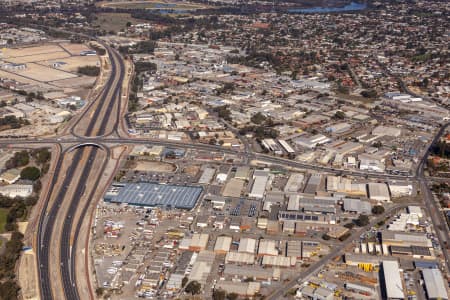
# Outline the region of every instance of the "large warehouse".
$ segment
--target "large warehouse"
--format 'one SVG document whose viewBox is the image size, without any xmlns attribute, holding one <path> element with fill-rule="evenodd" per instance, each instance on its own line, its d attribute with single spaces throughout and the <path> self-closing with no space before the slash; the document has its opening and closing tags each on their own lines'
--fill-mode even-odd
<svg viewBox="0 0 450 300">
<path fill-rule="evenodd" d="M 383 299 L 391 300 L 398 299 L 405 299 L 404 295 L 402 279 L 401 280 L 400 274 L 399 265 L 397 261 L 388 261 L 384 260 L 386 261 L 382 261 L 382 270 L 381 274 L 382 278 L 380 278 L 380 282 L 384 283 L 383 288 L 384 295 Z"/>
<path fill-rule="evenodd" d="M 196 204 L 202 193 L 203 187 L 189 186 L 168 185 L 153 183 L 130 183 L 128 184 L 113 184 L 104 197 L 105 201 L 117 203 L 124 203 L 132 205 L 154 207 L 154 206 L 187 209 L 192 209 Z"/>
<path fill-rule="evenodd" d="M 427 293 L 428 299 L 433 300 L 442 299 L 440 300 L 448 299 L 447 290 L 443 279 L 442 274 L 439 269 L 423 269 L 422 271 L 425 287 Z"/>
</svg>

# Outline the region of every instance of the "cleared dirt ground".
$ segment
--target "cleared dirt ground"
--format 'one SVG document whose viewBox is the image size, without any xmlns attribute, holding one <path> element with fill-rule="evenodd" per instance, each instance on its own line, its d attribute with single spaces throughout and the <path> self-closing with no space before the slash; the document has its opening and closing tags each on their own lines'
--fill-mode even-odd
<svg viewBox="0 0 450 300">
<path fill-rule="evenodd" d="M 133 166 L 133 170 L 141 171 L 164 172 L 171 172 L 175 170 L 176 169 L 174 165 L 169 163 L 153 161 L 136 161 Z"/>
</svg>

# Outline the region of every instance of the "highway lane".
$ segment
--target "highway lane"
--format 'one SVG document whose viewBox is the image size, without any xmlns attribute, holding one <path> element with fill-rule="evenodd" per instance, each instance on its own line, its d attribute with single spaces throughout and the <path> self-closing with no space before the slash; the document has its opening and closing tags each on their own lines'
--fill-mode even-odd
<svg viewBox="0 0 450 300">
<path fill-rule="evenodd" d="M 52 289 L 55 285 L 50 276 L 51 268 L 51 262 L 49 245 L 56 240 L 59 244 L 60 277 L 65 299 L 76 300 L 80 299 L 76 278 L 75 252 L 72 252 L 72 245 L 72 241 L 76 241 L 80 232 L 80 228 L 90 203 L 91 197 L 87 199 L 87 203 L 81 209 L 81 213 L 78 220 L 74 219 L 79 207 L 78 202 L 82 197 L 88 183 L 89 174 L 93 171 L 102 173 L 109 158 L 109 151 L 108 147 L 103 147 L 107 152 L 106 161 L 104 161 L 100 170 L 92 170 L 92 164 L 98 157 L 98 147 L 84 147 L 65 150 L 59 163 L 61 165 L 63 160 L 68 161 L 68 165 L 66 175 L 59 190 L 54 199 L 53 204 L 47 217 L 43 218 L 40 222 L 38 232 L 40 243 L 37 259 L 40 267 L 40 290 L 42 299 L 56 299 Z M 118 119 L 116 119 L 120 114 L 121 87 L 124 74 L 124 65 L 119 53 L 106 46 L 110 56 L 111 66 L 111 73 L 104 90 L 91 106 L 83 112 L 83 114 L 71 129 L 77 144 L 82 140 L 87 140 L 91 137 L 95 138 L 102 135 L 109 135 L 117 130 Z M 55 228 L 55 219 L 61 215 L 60 209 L 63 204 L 68 207 L 61 227 L 57 227 L 60 231 Z M 61 178 L 59 172 L 55 172 L 53 179 L 53 187 Z M 68 150 L 72 151 L 73 158 L 66 154 Z M 85 161 L 80 160 L 85 155 L 89 158 Z M 107 132 L 109 124 L 113 124 L 111 130 Z M 117 109 L 117 114 L 113 114 L 113 109 Z M 76 135 L 82 131 L 84 135 Z M 58 143 L 63 139 L 57 138 Z"/>
<path fill-rule="evenodd" d="M 67 213 L 66 219 L 71 221 L 64 224 L 60 241 L 60 260 L 62 264 L 61 275 L 66 299 L 76 300 L 80 299 L 79 292 L 77 286 L 75 257 L 77 256 L 71 241 L 77 241 L 83 219 L 92 199 L 90 197 L 84 206 L 74 229 L 73 226 L 74 222 L 73 218 L 78 207 L 78 200 L 82 197 L 88 183 L 87 180 L 92 169 L 92 164 L 97 158 L 97 153 L 98 149 L 94 147 L 86 149 L 89 153 L 89 160 L 82 166 L 77 166 L 83 168 L 81 177 L 77 180 L 78 186 L 73 196 L 69 202 L 70 204 Z M 88 116 L 90 120 L 83 137 L 95 137 L 105 135 L 109 135 L 117 131 L 117 126 L 119 121 L 117 118 L 120 114 L 120 108 L 121 88 L 124 75 L 124 65 L 122 60 L 116 51 L 109 47 L 106 47 L 110 56 L 112 68 L 111 77 L 114 77 L 113 86 L 107 87 L 113 91 L 108 93 L 97 101 L 97 105 L 92 115 Z M 102 163 L 101 175 L 104 170 L 110 154 L 108 149 L 106 160 Z M 106 133 L 108 124 L 113 124 L 111 131 Z M 116 105 L 117 115 L 111 113 Z M 72 236 L 72 230 L 75 231 Z"/>
<path fill-rule="evenodd" d="M 69 168 L 66 173 L 57 195 L 54 200 L 50 211 L 46 213 L 47 206 L 50 200 L 54 188 L 57 184 L 57 181 L 60 180 L 62 163 L 66 153 L 63 152 L 60 159 L 57 164 L 48 195 L 41 216 L 38 229 L 38 241 L 37 258 L 39 269 L 39 281 L 40 285 L 41 299 L 53 299 L 52 286 L 52 282 L 50 278 L 50 252 L 51 238 L 58 213 L 65 195 L 73 178 L 76 168 Z M 81 151 L 77 151 L 73 159 L 75 161 L 79 161 L 81 157 Z"/>
</svg>

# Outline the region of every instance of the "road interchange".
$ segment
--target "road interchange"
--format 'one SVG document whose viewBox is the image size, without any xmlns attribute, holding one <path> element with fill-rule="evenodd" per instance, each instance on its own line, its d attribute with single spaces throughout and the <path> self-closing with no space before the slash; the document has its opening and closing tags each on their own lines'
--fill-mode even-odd
<svg viewBox="0 0 450 300">
<path fill-rule="evenodd" d="M 111 147 L 118 145 L 127 145 L 148 144 L 227 153 L 241 156 L 246 160 L 256 160 L 270 164 L 293 168 L 327 172 L 335 174 L 358 176 L 381 180 L 392 179 L 406 179 L 419 183 L 424 196 L 426 209 L 432 217 L 433 223 L 439 230 L 438 237 L 445 256 L 447 271 L 449 267 L 448 253 L 445 249 L 448 241 L 448 229 L 436 205 L 428 186 L 424 171 L 429 149 L 424 153 L 413 175 L 399 175 L 337 169 L 309 164 L 264 154 L 254 153 L 245 146 L 245 151 L 228 149 L 219 146 L 195 143 L 187 144 L 183 142 L 143 139 L 127 136 L 120 132 L 119 128 L 122 121 L 122 85 L 126 71 L 123 58 L 115 50 L 104 44 L 111 63 L 110 75 L 101 92 L 85 109 L 71 126 L 69 135 L 38 139 L 0 139 L 0 147 L 19 147 L 56 145 L 61 152 L 55 164 L 53 176 L 50 181 L 48 192 L 43 201 L 42 211 L 38 223 L 37 234 L 37 258 L 41 299 L 58 299 L 62 296 L 66 299 L 79 299 L 94 298 L 92 290 L 81 296 L 77 284 L 75 252 L 82 223 L 87 214 L 95 193 L 95 189 L 86 190 L 90 177 L 97 178 L 93 185 L 98 186 L 101 176 L 111 155 Z M 59 264 L 55 264 L 60 275 L 63 294 L 59 294 L 50 274 L 56 270 L 51 251 L 52 242 L 58 244 Z M 349 239 L 318 264 L 306 270 L 311 273 L 317 271 L 329 259 L 341 252 L 353 239 Z M 303 272 L 291 281 L 283 288 L 294 286 L 298 280 L 306 276 Z M 433 143 L 440 138 L 450 124 L 446 123 L 435 136 Z M 270 299 L 275 299 L 274 295 L 279 296 L 285 289 L 280 289 L 271 295 Z M 102 166 L 97 170 L 91 170 L 94 163 Z M 62 217 L 64 221 L 58 228 L 57 219 Z M 79 201 L 82 197 L 85 201 L 80 205 Z M 77 220 L 74 216 L 77 211 L 79 215 Z M 61 209 L 63 205 L 67 206 L 66 210 Z"/>
</svg>

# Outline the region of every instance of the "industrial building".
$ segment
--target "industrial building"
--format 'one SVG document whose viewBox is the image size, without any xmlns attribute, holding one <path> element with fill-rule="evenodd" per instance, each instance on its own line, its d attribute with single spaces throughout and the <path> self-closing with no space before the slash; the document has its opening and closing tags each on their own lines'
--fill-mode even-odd
<svg viewBox="0 0 450 300">
<path fill-rule="evenodd" d="M 295 173 L 291 174 L 285 186 L 284 191 L 284 192 L 289 193 L 295 193 L 299 191 L 303 184 L 304 178 L 304 174 L 300 173 Z"/>
<path fill-rule="evenodd" d="M 219 236 L 216 240 L 216 242 L 214 248 L 214 252 L 217 254 L 226 254 L 229 250 L 231 245 L 232 239 L 231 237 L 227 236 Z"/>
<path fill-rule="evenodd" d="M 382 261 L 382 268 L 380 271 L 380 281 L 382 288 L 383 295 L 383 299 L 392 300 L 400 299 L 403 300 L 405 297 L 403 289 L 403 283 L 400 274 L 399 265 L 397 261 Z"/>
<path fill-rule="evenodd" d="M 448 300 L 448 294 L 446 286 L 443 279 L 441 271 L 438 269 L 423 269 L 422 274 L 427 295 L 427 299 L 434 300 Z"/>
<path fill-rule="evenodd" d="M 369 214 L 371 213 L 372 207 L 370 203 L 366 201 L 363 201 L 359 199 L 355 199 L 345 198 L 343 200 L 343 207 L 344 211 L 349 212 Z"/>
<path fill-rule="evenodd" d="M 368 183 L 369 197 L 372 200 L 376 201 L 385 202 L 390 201 L 390 196 L 388 188 L 386 184 L 384 183 Z"/>
<path fill-rule="evenodd" d="M 226 265 L 224 272 L 224 275 L 229 276 L 235 278 L 235 277 L 244 278 L 251 278 L 255 280 L 262 280 L 266 281 L 275 280 L 279 280 L 281 275 L 280 268 L 262 268 L 258 266 L 244 266 L 230 265 Z"/>
<path fill-rule="evenodd" d="M 192 209 L 196 204 L 202 193 L 203 189 L 202 187 L 170 185 L 151 183 L 130 183 L 126 184 L 114 184 L 107 192 L 104 197 L 104 200 L 108 202 L 119 203 L 124 203 L 132 205 L 154 207 L 154 206 L 161 207 L 188 209 Z"/>
<path fill-rule="evenodd" d="M 264 196 L 266 188 L 269 178 L 269 170 L 255 170 L 253 176 L 253 184 L 251 192 L 249 193 L 249 197 L 260 199 L 262 199 Z"/>
<path fill-rule="evenodd" d="M 251 253 L 251 254 L 255 253 L 256 244 L 256 240 L 255 239 L 247 238 L 241 238 L 238 249 L 238 252 L 243 253 L 241 252 L 247 253 Z"/>
<path fill-rule="evenodd" d="M 326 143 L 332 140 L 329 139 L 329 138 L 321 134 L 319 134 L 309 137 L 300 137 L 294 140 L 294 143 L 302 147 L 312 149 L 316 147 L 317 145 Z"/>
<path fill-rule="evenodd" d="M 259 292 L 260 288 L 260 283 L 258 282 L 244 282 L 220 281 L 216 284 L 216 288 L 219 289 L 223 290 L 230 294 L 233 293 L 243 297 L 249 296 L 253 296 Z"/>
</svg>

